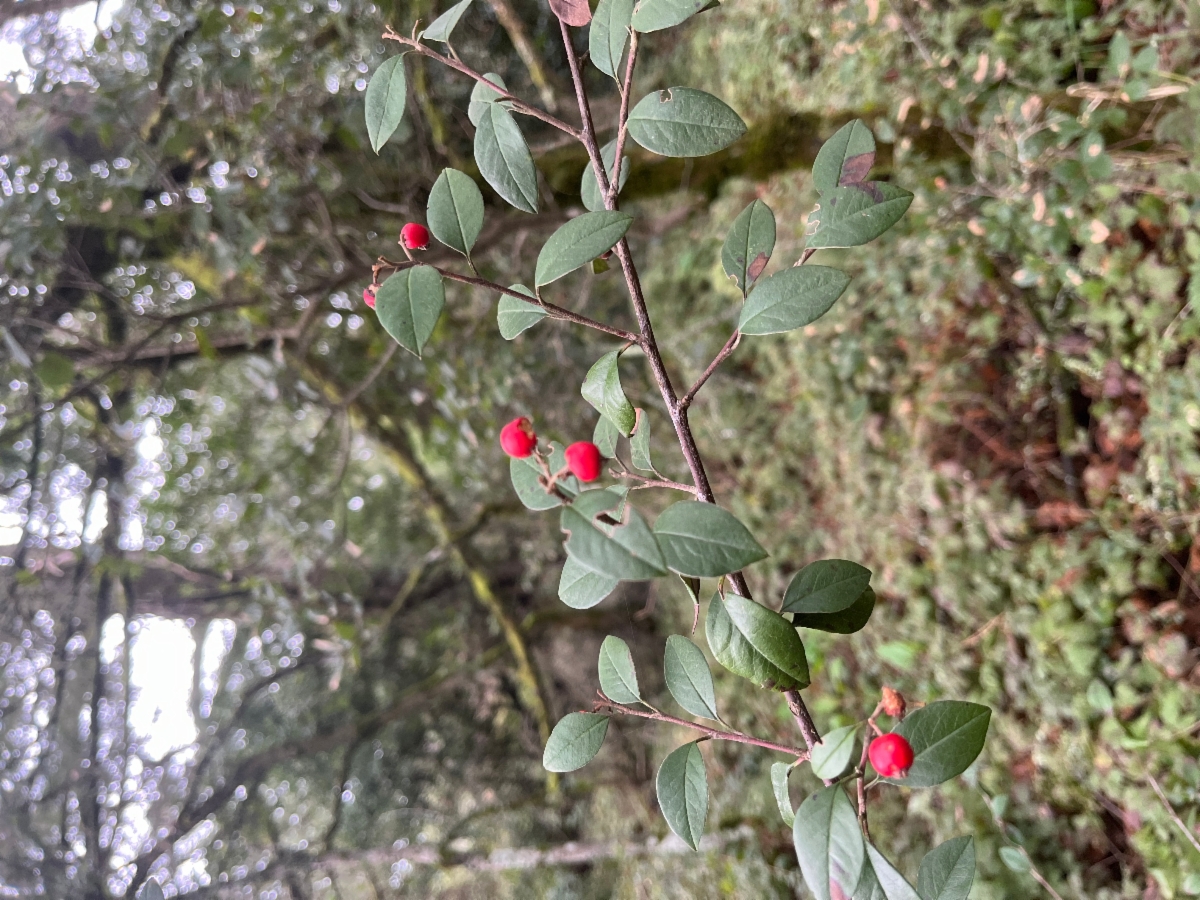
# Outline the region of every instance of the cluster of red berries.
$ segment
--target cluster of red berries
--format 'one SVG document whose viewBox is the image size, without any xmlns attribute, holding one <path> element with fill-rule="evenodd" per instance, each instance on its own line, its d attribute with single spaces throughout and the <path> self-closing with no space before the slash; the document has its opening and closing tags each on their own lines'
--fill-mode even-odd
<svg viewBox="0 0 1200 900">
<path fill-rule="evenodd" d="M 400 235 L 400 243 L 406 250 L 424 250 L 428 248 L 430 241 L 430 233 L 425 226 L 414 222 L 409 222 L 402 227 Z M 376 305 L 376 292 L 378 285 L 372 284 L 363 291 L 363 301 L 370 308 L 374 309 Z"/>
<path fill-rule="evenodd" d="M 887 778 L 903 777 L 910 769 L 914 760 L 913 746 L 901 735 L 894 732 L 877 736 L 868 747 L 868 756 L 872 765 L 880 776 Z"/>
<path fill-rule="evenodd" d="M 597 446 L 589 441 L 579 441 L 568 446 L 565 451 L 566 465 L 571 474 L 583 482 L 590 482 L 599 478 L 602 470 L 603 458 Z M 500 433 L 500 444 L 505 453 L 514 458 L 522 459 L 531 456 L 536 449 L 537 437 L 529 418 L 520 417 L 511 421 L 503 427 Z"/>
</svg>

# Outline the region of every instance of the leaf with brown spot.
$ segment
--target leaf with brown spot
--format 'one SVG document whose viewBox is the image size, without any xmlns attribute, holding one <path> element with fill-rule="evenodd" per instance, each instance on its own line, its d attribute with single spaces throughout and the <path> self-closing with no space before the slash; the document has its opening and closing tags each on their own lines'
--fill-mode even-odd
<svg viewBox="0 0 1200 900">
<path fill-rule="evenodd" d="M 760 253 L 752 262 L 747 269 L 748 280 L 752 282 L 759 277 L 769 261 L 769 256 L 765 253 Z"/>
<path fill-rule="evenodd" d="M 839 186 L 847 186 L 865 181 L 875 161 L 875 152 L 871 151 L 847 158 L 843 164 Z"/>
<path fill-rule="evenodd" d="M 592 15 L 590 7 L 587 0 L 550 0 L 550 7 L 558 19 L 568 26 L 579 27 L 585 26 L 591 21 Z"/>
</svg>

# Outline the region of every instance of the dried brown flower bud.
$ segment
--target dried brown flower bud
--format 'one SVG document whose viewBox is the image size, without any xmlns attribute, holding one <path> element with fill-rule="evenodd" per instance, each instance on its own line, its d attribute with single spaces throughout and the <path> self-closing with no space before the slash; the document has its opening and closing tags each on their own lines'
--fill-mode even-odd
<svg viewBox="0 0 1200 900">
<path fill-rule="evenodd" d="M 902 719 L 906 711 L 906 701 L 900 693 L 889 687 L 885 686 L 882 690 L 882 706 L 883 710 L 888 716 L 898 719 Z"/>
</svg>

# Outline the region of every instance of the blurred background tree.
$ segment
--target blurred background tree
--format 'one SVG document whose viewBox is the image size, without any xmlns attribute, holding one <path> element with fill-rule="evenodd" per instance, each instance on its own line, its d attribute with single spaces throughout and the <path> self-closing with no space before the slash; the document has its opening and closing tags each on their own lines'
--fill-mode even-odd
<svg viewBox="0 0 1200 900">
<path fill-rule="evenodd" d="M 93 43 L 58 24 L 65 2 L 0 1 L 4 37 L 24 52 L 24 73 L 0 86 L 0 822 L 0 891 L 16 896 L 121 898 L 153 876 L 175 893 L 217 897 L 796 897 L 803 889 L 759 754 L 726 754 L 702 853 L 687 852 L 654 815 L 652 775 L 668 736 L 621 724 L 595 767 L 559 782 L 539 766 L 549 723 L 589 701 L 599 640 L 612 631 L 651 661 L 692 619 L 685 593 L 631 584 L 590 612 L 569 611 L 555 598 L 560 551 L 553 522 L 518 508 L 495 437 L 500 423 L 523 412 L 551 439 L 586 439 L 595 417 L 572 388 L 598 353 L 593 337 L 548 321 L 538 345 L 499 338 L 493 299 L 455 290 L 423 361 L 397 350 L 359 299 L 376 255 L 393 253 L 400 223 L 422 218 L 427 191 L 444 165 L 472 172 L 466 82 L 416 60 L 403 130 L 376 157 L 366 139 L 361 97 L 370 72 L 390 54 L 379 34 L 441 12 L 426 3 L 106 3 L 82 8 L 103 25 Z M 881 601 L 871 626 L 849 640 L 811 642 L 813 710 L 828 728 L 869 712 L 885 682 L 915 699 L 972 698 L 997 710 L 984 759 L 948 791 L 888 796 L 876 826 L 909 861 L 951 833 L 975 833 L 980 865 L 974 897 L 1174 898 L 1200 895 L 1200 668 L 1200 332 L 1199 7 L 1181 0 L 1026 0 L 994 4 L 912 0 L 740 0 L 648 43 L 646 82 L 716 87 L 753 127 L 731 150 L 698 162 L 637 157 L 626 192 L 654 316 L 677 323 L 668 363 L 694 376 L 727 336 L 733 291 L 720 273 L 719 242 L 736 213 L 756 195 L 777 210 L 781 256 L 798 247 L 814 197 L 807 170 L 820 141 L 853 115 L 868 120 L 917 201 L 899 227 L 848 264 L 857 276 L 836 311 L 806 332 L 745 345 L 699 401 L 698 431 L 720 492 L 780 561 L 846 555 L 873 567 Z M 567 79 L 548 6 L 528 0 L 477 2 L 454 35 L 458 53 L 564 117 Z M 534 128 L 545 214 L 530 218 L 493 203 L 474 258 L 490 279 L 508 284 L 530 271 L 541 240 L 577 206 L 582 155 Z M 571 276 L 571 307 L 626 327 L 633 323 L 612 273 Z M 786 707 L 719 679 L 730 721 L 788 734 Z M 778 596 L 791 571 L 767 563 L 751 581 L 762 596 Z M 652 384 L 629 382 L 635 405 L 656 408 Z"/>
</svg>

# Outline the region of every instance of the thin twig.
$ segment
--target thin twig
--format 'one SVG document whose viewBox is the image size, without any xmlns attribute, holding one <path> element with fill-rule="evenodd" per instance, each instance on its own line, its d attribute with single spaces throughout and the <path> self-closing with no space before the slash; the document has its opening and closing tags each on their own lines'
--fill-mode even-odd
<svg viewBox="0 0 1200 900">
<path fill-rule="evenodd" d="M 439 53 L 418 40 L 401 35 L 388 27 L 382 36 L 386 40 L 391 40 L 406 46 L 423 55 L 441 63 L 481 83 L 485 84 L 502 99 L 510 103 L 515 111 L 534 117 L 580 140 L 581 134 L 570 125 L 537 107 L 531 105 L 502 89 L 487 79 L 480 73 L 463 63 L 448 56 Z"/>
<path fill-rule="evenodd" d="M 601 699 L 594 704 L 593 711 L 606 711 L 612 714 L 632 716 L 666 723 L 688 728 L 701 733 L 712 740 L 722 740 L 751 745 L 779 752 L 795 758 L 796 762 L 802 762 L 808 759 L 809 755 L 807 751 L 758 738 L 740 732 L 717 729 L 655 711 L 646 711 L 616 703 L 598 691 Z"/>
<path fill-rule="evenodd" d="M 461 283 L 501 293 L 544 309 L 550 317 L 571 322 L 600 331 L 635 345 L 642 346 L 642 340 L 637 334 L 602 323 L 534 296 L 527 295 L 482 278 L 464 275 L 436 266 L 429 266 L 440 273 L 444 278 Z M 377 269 L 390 268 L 398 271 L 411 267 L 415 262 L 394 263 L 381 257 Z"/>
<path fill-rule="evenodd" d="M 635 312 L 641 337 L 638 343 L 645 354 L 671 419 L 678 441 L 696 488 L 696 497 L 703 502 L 715 503 L 715 498 L 687 416 L 687 409 L 681 406 L 664 364 L 655 338 L 639 276 L 633 262 L 627 238 L 623 237 L 615 247 Z M 610 185 L 596 138 L 581 69 L 567 26 L 560 22 L 560 28 L 580 112 L 582 127 L 581 140 L 588 152 L 601 193 L 605 197 L 607 210 L 615 209 L 615 197 L 610 194 Z M 810 750 L 820 741 L 820 735 L 798 691 L 784 693 L 790 708 Z M 730 581 L 738 594 L 749 599 L 752 595 L 741 571 L 730 574 Z"/>
<path fill-rule="evenodd" d="M 638 48 L 638 32 L 631 30 L 631 34 L 625 78 L 621 86 L 621 95 L 617 134 L 615 146 L 612 180 L 608 188 L 606 206 L 616 209 L 616 198 L 620 188 L 620 175 L 623 153 L 626 142 L 629 104 Z"/>
<path fill-rule="evenodd" d="M 1176 824 L 1196 851 L 1200 853 L 1200 843 L 1193 832 L 1179 816 L 1163 790 L 1153 775 L 1147 773 L 1147 778 L 1152 788 L 1162 803 L 1172 821 Z"/>
<path fill-rule="evenodd" d="M 686 409 L 690 406 L 698 392 L 714 373 L 724 360 L 732 354 L 739 344 L 741 335 L 740 331 L 735 330 L 720 351 L 693 385 L 679 401 L 680 409 Z"/>
<path fill-rule="evenodd" d="M 632 489 L 656 488 L 667 488 L 689 493 L 695 495 L 697 491 L 696 487 L 665 479 L 655 479 L 632 472 L 621 472 L 614 470 L 610 470 L 610 474 L 614 477 L 619 478 L 637 480 L 638 484 L 633 486 Z"/>
<path fill-rule="evenodd" d="M 1008 833 L 1001 817 L 997 815 L 993 802 L 993 798 L 984 793 L 985 802 L 992 814 L 995 822 L 1005 839 L 1012 843 L 1022 855 L 1029 866 L 1029 875 L 1040 885 L 1056 900 L 1065 900 L 1045 878 L 1036 867 L 1024 846 L 1017 844 L 1008 837 Z"/>
</svg>

